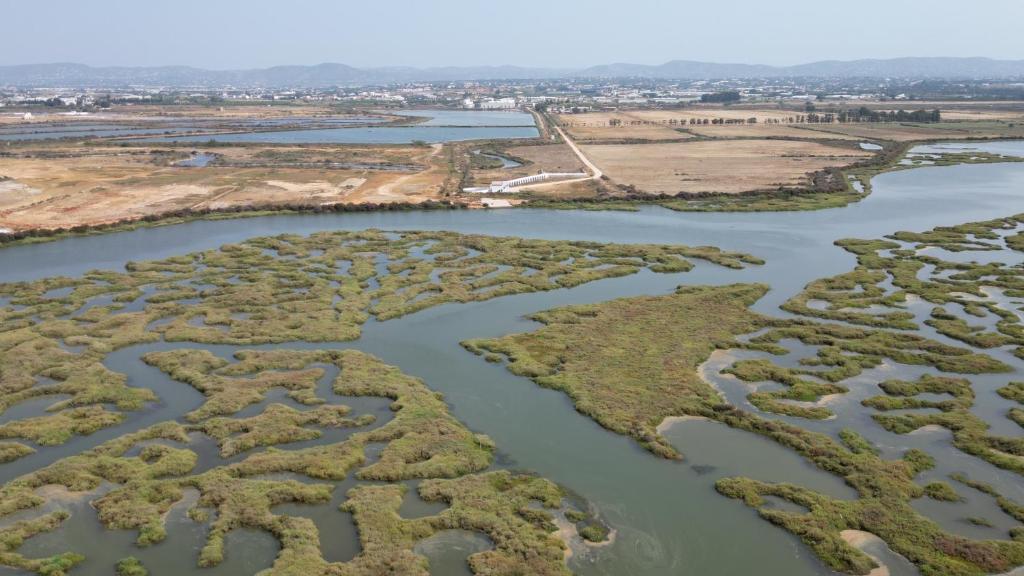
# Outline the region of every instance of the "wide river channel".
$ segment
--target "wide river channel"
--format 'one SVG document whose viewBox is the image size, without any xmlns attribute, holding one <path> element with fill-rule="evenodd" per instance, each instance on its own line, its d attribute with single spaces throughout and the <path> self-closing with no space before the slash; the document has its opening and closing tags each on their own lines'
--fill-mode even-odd
<svg viewBox="0 0 1024 576">
<path fill-rule="evenodd" d="M 807 465 L 798 455 L 757 436 L 704 422 L 680 422 L 666 434 L 686 457 L 683 463 L 656 458 L 629 439 L 609 432 L 575 411 L 565 395 L 541 388 L 461 349 L 460 340 L 532 330 L 538 325 L 523 316 L 560 305 L 603 301 L 621 296 L 666 294 L 680 284 L 769 283 L 773 289 L 755 308 L 762 313 L 781 316 L 778 306 L 812 280 L 850 270 L 856 261 L 832 242 L 841 238 L 877 238 L 902 229 L 915 231 L 1024 212 L 1024 162 L 917 168 L 883 175 L 873 181 L 874 192 L 863 201 L 842 209 L 779 213 L 682 213 L 651 207 L 635 212 L 548 211 L 532 209 L 291 215 L 190 223 L 0 249 L 0 282 L 60 275 L 74 276 L 91 269 L 121 269 L 127 260 L 155 259 L 210 248 L 256 236 L 340 229 L 449 230 L 466 233 L 609 242 L 711 245 L 761 256 L 767 264 L 737 271 L 703 263 L 685 274 L 643 273 L 550 292 L 512 296 L 478 303 L 444 305 L 388 322 L 368 322 L 359 341 L 312 347 L 352 347 L 372 353 L 444 393 L 456 417 L 494 440 L 500 451 L 499 466 L 535 471 L 589 500 L 617 534 L 612 544 L 573 556 L 569 566 L 583 575 L 832 575 L 796 538 L 760 519 L 752 509 L 717 494 L 712 485 L 721 476 L 746 475 L 762 480 L 794 482 L 841 498 L 854 495 L 839 479 Z M 55 533 L 34 538 L 21 550 L 30 556 L 69 547 L 97 557 L 72 573 L 108 575 L 115 560 L 131 553 L 142 559 L 153 574 L 248 574 L 268 566 L 276 551 L 263 535 L 245 533 L 229 538 L 225 563 L 212 571 L 195 568 L 195 554 L 203 540 L 192 525 L 173 512 L 167 541 L 145 550 L 132 549 L 133 532 L 98 532 L 95 520 L 74 522 Z M 169 380 L 136 359 L 147 350 L 182 346 L 159 343 L 117 351 L 106 365 L 128 374 L 131 384 L 154 387 L 162 405 L 128 418 L 122 425 L 45 450 L 59 452 L 0 466 L 3 481 L 64 454 L 73 453 L 176 412 L 175 418 L 201 401 L 197 391 Z M 1024 502 L 1020 478 L 945 448 L 949 436 L 917 440 L 886 433 L 868 419 L 859 419 L 871 439 L 897 450 L 924 442 L 942 463 L 942 471 L 968 470 L 972 477 L 996 483 L 1010 496 Z M 314 517 L 321 529 L 321 540 L 327 559 L 346 559 L 359 550 L 350 519 L 333 502 L 317 510 L 295 511 Z M 452 542 L 432 542 L 435 575 L 467 573 L 462 565 L 474 542 L 454 537 Z M 973 516 L 972 505 L 987 515 L 992 507 L 976 498 L 955 511 L 920 509 L 952 531 L 947 516 Z M 976 145 L 981 149 L 1024 157 L 1024 141 Z M 892 574 L 914 574 L 908 566 L 892 559 Z M 216 353 L 227 354 L 236 348 L 213 346 Z M 1020 375 L 1003 375 L 1005 381 L 1021 379 Z M 363 410 L 384 410 L 369 402 Z"/>
</svg>

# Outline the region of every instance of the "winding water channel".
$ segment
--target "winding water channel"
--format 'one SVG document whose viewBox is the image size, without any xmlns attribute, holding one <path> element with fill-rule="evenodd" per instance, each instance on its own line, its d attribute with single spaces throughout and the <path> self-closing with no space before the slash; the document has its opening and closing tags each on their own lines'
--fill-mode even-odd
<svg viewBox="0 0 1024 576">
<path fill-rule="evenodd" d="M 394 320 L 366 323 L 359 341 L 334 344 L 277 344 L 281 347 L 354 348 L 369 352 L 444 393 L 457 419 L 493 438 L 501 454 L 500 465 L 531 470 L 561 484 L 591 502 L 617 534 L 613 544 L 575 555 L 569 565 L 581 575 L 690 575 L 779 574 L 804 576 L 832 574 L 801 543 L 739 502 L 717 495 L 712 484 L 722 476 L 743 475 L 762 480 L 794 482 L 842 499 L 855 495 L 842 481 L 805 463 L 799 456 L 763 438 L 712 423 L 692 421 L 678 423 L 665 434 L 687 458 L 683 463 L 658 459 L 627 438 L 610 433 L 575 411 L 565 394 L 541 388 L 461 349 L 459 341 L 531 330 L 537 326 L 523 315 L 557 306 L 600 301 L 623 296 L 668 293 L 680 284 L 769 283 L 773 290 L 754 307 L 765 314 L 783 316 L 778 306 L 812 280 L 852 269 L 855 258 L 832 244 L 839 237 L 876 238 L 902 229 L 915 231 L 1024 212 L 1024 164 L 1005 163 L 921 168 L 882 175 L 873 181 L 874 193 L 862 202 L 841 209 L 784 213 L 680 213 L 653 207 L 635 213 L 531 210 L 417 212 L 276 216 L 224 221 L 204 221 L 1 249 L 0 281 L 17 281 L 57 275 L 75 276 L 91 269 L 119 269 L 129 260 L 149 260 L 206 249 L 256 236 L 338 229 L 438 230 L 555 239 L 708 245 L 750 253 L 767 260 L 763 266 L 734 271 L 702 262 L 691 272 L 678 274 L 641 273 L 556 291 L 512 296 L 478 303 L 444 305 Z M 213 571 L 195 568 L 195 555 L 204 538 L 177 505 L 170 514 L 167 541 L 146 549 L 133 549 L 133 531 L 110 531 L 98 538 L 95 514 L 83 509 L 61 530 L 31 539 L 21 550 L 31 556 L 71 547 L 91 555 L 75 574 L 108 574 L 115 559 L 134 553 L 156 574 L 249 574 L 270 564 L 277 550 L 274 540 L 261 533 L 237 532 L 227 541 L 227 560 Z M 240 347 L 157 343 L 124 348 L 108 356 L 106 366 L 129 376 L 129 384 L 153 388 L 162 399 L 157 405 L 127 416 L 125 423 L 0 466 L 0 477 L 4 480 L 153 422 L 179 417 L 202 402 L 201 394 L 142 363 L 138 356 L 150 350 L 203 347 L 225 357 Z M 851 392 L 834 408 L 837 419 L 817 422 L 797 419 L 800 426 L 828 432 L 852 425 L 887 451 L 921 446 L 936 456 L 940 464 L 928 477 L 965 469 L 974 478 L 995 484 L 1009 496 L 1024 502 L 1024 488 L 1018 477 L 950 448 L 948 433 L 897 436 L 884 431 L 858 405 L 861 398 L 874 394 L 880 374 L 869 370 L 849 384 Z M 336 509 L 349 483 L 340 484 L 331 503 L 320 506 L 290 506 L 286 513 L 306 515 L 318 523 L 327 560 L 345 560 L 359 551 L 350 517 Z M 960 517 L 982 515 L 1005 531 L 1000 511 L 987 499 L 964 488 L 965 504 L 922 502 L 918 509 L 950 530 L 972 537 L 993 537 L 993 529 L 959 523 Z M 467 554 L 487 544 L 455 533 L 424 544 L 421 550 L 436 561 L 434 574 L 453 574 Z M 1021 375 L 971 377 L 979 391 L 975 412 L 993 424 L 995 433 L 1017 434 L 994 407 L 994 388 Z M 745 387 L 715 374 L 713 361 L 707 370 L 731 401 L 748 409 Z M 334 397 L 330 401 L 352 405 L 354 415 L 371 412 L 384 422 L 387 403 Z M 412 492 L 402 514 L 432 513 Z M 1000 153 L 1024 156 L 1024 142 L 994 144 Z M 1007 351 L 989 352 L 1023 372 L 1024 364 Z M 895 558 L 889 567 L 894 575 L 915 573 Z M 923 327 L 923 335 L 964 347 Z M 923 372 L 901 366 L 900 377 Z M 926 317 L 930 307 L 911 310 Z M 272 394 L 268 401 L 288 401 Z"/>
</svg>

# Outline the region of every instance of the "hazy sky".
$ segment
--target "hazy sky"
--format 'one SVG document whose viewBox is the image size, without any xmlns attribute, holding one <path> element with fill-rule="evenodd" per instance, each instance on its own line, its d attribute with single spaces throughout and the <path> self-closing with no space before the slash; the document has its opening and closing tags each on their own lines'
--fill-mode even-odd
<svg viewBox="0 0 1024 576">
<path fill-rule="evenodd" d="M 176 0 L 169 2 L 142 0 L 51 0 L 43 2 L 0 0 L 0 64 L 79 62 L 94 65 L 156 65 L 181 64 L 220 69 L 340 62 L 356 66 L 408 65 L 412 66 L 513 64 L 530 66 L 577 67 L 616 62 L 656 64 L 675 59 L 786 65 L 825 59 L 885 58 L 903 56 L 982 56 L 1024 60 L 1024 0 L 858 0 L 838 3 L 825 0 L 570 0 L 359 0 Z"/>
</svg>

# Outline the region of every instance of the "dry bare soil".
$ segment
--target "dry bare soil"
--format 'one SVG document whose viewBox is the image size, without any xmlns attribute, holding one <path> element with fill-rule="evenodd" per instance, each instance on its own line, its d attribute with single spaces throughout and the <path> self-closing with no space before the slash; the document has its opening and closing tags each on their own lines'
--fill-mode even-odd
<svg viewBox="0 0 1024 576">
<path fill-rule="evenodd" d="M 689 193 L 710 192 L 733 193 L 803 184 L 807 174 L 827 167 L 848 165 L 869 156 L 869 152 L 805 141 L 743 139 L 672 143 L 616 145 L 582 145 L 581 150 L 615 182 L 636 187 L 647 193 Z"/>
<path fill-rule="evenodd" d="M 221 209 L 248 205 L 419 202 L 440 197 L 446 174 L 439 147 L 377 147 L 336 149 L 272 147 L 211 148 L 225 165 L 202 167 L 181 167 L 174 164 L 188 156 L 190 150 L 182 148 L 166 150 L 70 145 L 45 145 L 39 149 L 21 147 L 10 157 L 0 158 L 0 195 L 0 227 L 15 230 L 65 228 L 80 225 L 93 225 L 192 208 Z M 382 162 L 401 169 L 375 169 Z M 330 159 L 338 163 L 335 168 L 325 163 Z"/>
</svg>

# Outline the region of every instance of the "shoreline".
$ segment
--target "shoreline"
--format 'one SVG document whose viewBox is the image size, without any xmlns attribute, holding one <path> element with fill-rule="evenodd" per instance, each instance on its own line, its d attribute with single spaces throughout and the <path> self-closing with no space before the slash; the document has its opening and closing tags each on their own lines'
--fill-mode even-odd
<svg viewBox="0 0 1024 576">
<path fill-rule="evenodd" d="M 562 541 L 565 546 L 563 551 L 565 562 L 576 556 L 576 551 L 585 552 L 592 549 L 607 547 L 613 544 L 617 538 L 617 529 L 610 529 L 605 539 L 600 542 L 591 542 L 581 537 L 575 525 L 567 520 L 562 514 L 555 515 L 554 522 L 559 529 L 552 535 Z M 575 543 L 576 548 L 572 547 Z"/>
<path fill-rule="evenodd" d="M 660 436 L 673 427 L 675 424 L 688 421 L 711 421 L 709 418 L 701 416 L 682 415 L 684 416 L 670 416 L 666 417 L 660 422 L 656 428 L 656 431 Z"/>
<path fill-rule="evenodd" d="M 863 547 L 868 544 L 881 543 L 885 545 L 884 540 L 869 532 L 858 530 L 848 529 L 840 532 L 840 536 L 846 543 L 862 552 L 873 560 L 878 565 L 865 576 L 890 576 L 890 571 L 887 565 L 874 555 L 864 551 Z"/>
<path fill-rule="evenodd" d="M 199 210 L 186 209 L 167 214 L 117 220 L 91 225 L 82 225 L 69 228 L 50 228 L 0 233 L 0 248 L 44 243 L 73 238 L 94 236 L 111 233 L 128 232 L 140 229 L 179 225 L 195 221 L 211 221 L 276 216 L 304 215 L 328 213 L 454 210 L 471 209 L 468 204 L 445 200 L 439 201 L 427 200 L 419 203 L 397 202 L 389 203 L 335 204 L 292 206 L 254 206 L 249 209 L 223 208 Z"/>
<path fill-rule="evenodd" d="M 405 202 L 387 203 L 291 205 L 242 206 L 194 211 L 189 209 L 140 217 L 131 217 L 64 228 L 33 228 L 0 233 L 0 247 L 47 242 L 65 238 L 135 230 L 139 228 L 173 225 L 200 219 L 216 220 L 221 219 L 330 212 L 362 212 L 398 210 L 467 209 L 475 208 L 464 198 L 458 197 L 453 199 L 426 200 L 418 203 Z M 568 206 L 552 201 L 532 199 L 512 206 L 521 208 L 574 209 L 586 209 L 589 205 L 624 204 L 635 210 L 638 206 L 653 205 L 671 209 L 662 204 L 672 199 L 681 200 L 685 198 L 673 197 L 585 199 L 566 203 L 579 206 Z M 948 138 L 901 142 L 899 147 L 904 151 L 893 161 L 867 174 L 869 180 L 877 175 L 919 167 L 901 165 L 897 162 L 914 146 L 948 143 L 956 144 L 975 142 L 1024 141 L 1020 138 L 996 138 L 965 140 L 949 140 Z M 793 197 L 793 191 L 762 190 L 741 194 L 699 194 L 700 199 L 731 198 L 738 197 L 770 199 Z M 820 206 L 811 208 L 782 210 L 791 212 L 826 209 L 832 206 Z M 804 192 L 797 195 L 813 198 L 830 192 Z M 743 211 L 756 212 L 776 212 L 781 210 L 766 208 Z M 707 212 L 724 213 L 736 211 L 724 207 L 719 210 L 707 210 Z M 857 194 L 859 201 L 871 195 L 869 191 Z M 0 230 L 6 230 L 7 226 L 0 226 Z"/>
</svg>

